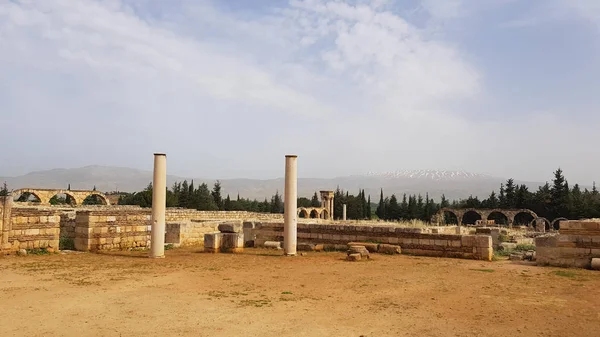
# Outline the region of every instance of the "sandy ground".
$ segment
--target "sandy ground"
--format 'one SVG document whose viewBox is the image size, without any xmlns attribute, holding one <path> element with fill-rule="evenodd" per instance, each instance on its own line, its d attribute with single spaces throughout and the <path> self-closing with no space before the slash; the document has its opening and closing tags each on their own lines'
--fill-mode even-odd
<svg viewBox="0 0 600 337">
<path fill-rule="evenodd" d="M 168 250 L 166 259 L 150 260 L 144 252 L 93 254 L 87 253 L 45 256 L 0 257 L 0 336 L 314 336 L 600 336 L 600 272 L 539 267 L 506 261 L 486 262 L 422 257 L 374 255 L 371 261 L 346 262 L 342 253 L 312 253 L 307 256 L 283 257 L 272 251 L 250 249 L 242 254 L 204 254 L 195 249 Z"/>
</svg>

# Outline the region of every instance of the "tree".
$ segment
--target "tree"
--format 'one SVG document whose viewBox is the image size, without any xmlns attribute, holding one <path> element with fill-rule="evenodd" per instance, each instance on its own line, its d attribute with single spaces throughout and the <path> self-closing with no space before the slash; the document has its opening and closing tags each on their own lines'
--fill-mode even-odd
<svg viewBox="0 0 600 337">
<path fill-rule="evenodd" d="M 316 191 L 312 197 L 310 206 L 313 207 L 321 207 L 321 203 L 317 194 L 317 192 Z"/>
<path fill-rule="evenodd" d="M 446 199 L 445 194 L 442 194 L 441 200 L 440 203 L 440 208 L 446 208 L 450 206 L 450 204 L 448 200 Z"/>
<path fill-rule="evenodd" d="M 223 202 L 221 194 L 221 184 L 219 180 L 217 180 L 213 186 L 213 190 L 211 194 L 213 198 L 215 203 L 219 210 L 223 210 Z"/>
<path fill-rule="evenodd" d="M 2 188 L 0 190 L 0 196 L 8 196 L 9 192 L 7 185 L 6 181 L 5 183 L 4 181 Z"/>
<path fill-rule="evenodd" d="M 367 209 L 367 219 L 371 220 L 372 218 L 371 200 L 370 195 L 369 194 L 368 198 Z"/>
<path fill-rule="evenodd" d="M 223 206 L 225 211 L 231 211 L 232 209 L 232 203 L 229 194 L 228 194 L 224 202 L 224 204 Z"/>
<path fill-rule="evenodd" d="M 386 219 L 385 204 L 383 193 L 383 192 L 382 188 L 380 194 L 380 199 L 379 204 L 376 211 L 376 215 L 377 215 L 379 219 Z"/>
<path fill-rule="evenodd" d="M 497 208 L 499 203 L 498 199 L 496 196 L 496 195 L 495 191 L 492 191 L 486 202 L 486 207 L 491 208 Z"/>
<path fill-rule="evenodd" d="M 96 191 L 96 187 L 94 184 L 93 189 L 92 191 Z"/>
<path fill-rule="evenodd" d="M 568 184 L 563 176 L 563 172 L 559 167 L 554 173 L 553 185 L 551 189 L 551 212 L 552 218 L 564 217 L 568 218 L 569 216 L 568 212 L 569 196 Z"/>
<path fill-rule="evenodd" d="M 71 186 L 69 182 L 67 190 L 70 191 L 71 190 Z"/>
<path fill-rule="evenodd" d="M 392 220 L 399 220 L 400 218 L 400 206 L 398 203 L 396 196 L 393 193 L 389 200 L 389 204 L 386 210 L 387 219 Z"/>
<path fill-rule="evenodd" d="M 500 205 L 504 208 L 514 208 L 516 203 L 516 190 L 514 182 L 514 179 L 510 178 L 512 179 L 508 179 L 506 185 L 504 189 L 505 195 L 504 203 Z"/>
<path fill-rule="evenodd" d="M 283 202 L 281 197 L 276 190 L 276 194 L 272 197 L 270 205 L 270 212 L 273 213 L 283 213 Z"/>
</svg>

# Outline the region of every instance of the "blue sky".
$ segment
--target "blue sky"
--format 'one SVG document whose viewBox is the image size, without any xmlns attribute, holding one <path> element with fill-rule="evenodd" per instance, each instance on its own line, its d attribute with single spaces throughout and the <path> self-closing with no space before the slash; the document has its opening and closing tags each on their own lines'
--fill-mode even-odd
<svg viewBox="0 0 600 337">
<path fill-rule="evenodd" d="M 35 170 L 96 164 L 151 169 L 153 152 L 167 152 L 171 174 L 212 178 L 268 178 L 282 176 L 285 153 L 298 153 L 301 177 L 332 177 L 374 171 L 409 169 L 456 169 L 526 180 L 547 181 L 556 167 L 561 166 L 571 182 L 589 183 L 600 178 L 596 135 L 600 118 L 600 1 L 592 0 L 371 0 L 267 0 L 263 1 L 221 0 L 80 0 L 0 1 L 0 98 L 2 102 L 0 143 L 5 144 L 0 175 L 16 175 Z"/>
</svg>

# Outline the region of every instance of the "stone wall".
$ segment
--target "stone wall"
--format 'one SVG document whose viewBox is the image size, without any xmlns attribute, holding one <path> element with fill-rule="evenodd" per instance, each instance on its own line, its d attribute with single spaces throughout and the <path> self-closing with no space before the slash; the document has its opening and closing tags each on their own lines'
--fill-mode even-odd
<svg viewBox="0 0 600 337">
<path fill-rule="evenodd" d="M 215 232 L 220 222 L 212 221 L 200 221 L 197 220 L 193 221 L 186 221 L 174 223 L 166 223 L 166 232 L 165 243 L 177 246 L 186 246 L 203 244 L 204 240 L 204 234 L 208 233 Z M 236 220 L 240 222 L 242 221 Z"/>
<path fill-rule="evenodd" d="M 538 265 L 547 265 L 565 267 L 569 267 L 586 268 L 590 267 L 592 258 L 600 258 L 600 219 L 590 219 L 592 220 L 566 221 L 560 221 L 560 234 L 549 234 L 535 238 L 536 250 L 536 260 Z"/>
<path fill-rule="evenodd" d="M 56 211 L 41 211 L 28 209 L 12 208 L 10 219 L 10 229 L 8 232 L 7 245 L 3 246 L 4 250 L 11 251 L 22 249 L 53 248 L 59 249 L 60 219 L 60 212 Z"/>
<path fill-rule="evenodd" d="M 340 244 L 344 245 L 350 242 L 365 241 L 394 244 L 400 244 L 403 253 L 418 255 L 446 257 L 453 257 L 491 261 L 493 253 L 491 236 L 481 235 L 438 234 L 432 232 L 440 228 L 410 228 L 391 226 L 364 226 L 325 224 L 298 224 L 298 243 L 330 244 Z M 253 222 L 245 222 L 245 241 L 254 241 L 255 246 L 259 246 L 266 241 L 283 241 L 283 223 Z"/>
<path fill-rule="evenodd" d="M 82 251 L 93 251 L 102 250 L 123 249 L 141 247 L 149 247 L 150 241 L 150 235 L 151 215 L 146 212 L 120 212 L 120 213 L 108 211 L 78 211 L 76 215 L 75 240 L 75 249 Z"/>
</svg>

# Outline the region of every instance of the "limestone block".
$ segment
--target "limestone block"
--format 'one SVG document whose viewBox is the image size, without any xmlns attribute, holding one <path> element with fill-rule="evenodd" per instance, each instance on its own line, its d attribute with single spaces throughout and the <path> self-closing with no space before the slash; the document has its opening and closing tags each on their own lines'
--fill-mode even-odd
<svg viewBox="0 0 600 337">
<path fill-rule="evenodd" d="M 241 223 L 224 223 L 218 225 L 218 230 L 223 233 L 238 233 L 242 231 L 243 229 L 243 224 Z"/>
<path fill-rule="evenodd" d="M 349 247 L 354 246 L 364 246 L 369 252 L 373 252 L 373 253 L 378 251 L 379 244 L 375 243 L 363 242 L 351 242 L 347 244 Z"/>
<path fill-rule="evenodd" d="M 204 247 L 217 250 L 220 249 L 221 245 L 222 237 L 222 233 L 208 233 L 204 235 Z"/>
<path fill-rule="evenodd" d="M 265 247 L 263 248 L 276 249 L 282 249 L 281 244 L 281 242 L 277 241 L 265 241 L 263 245 Z"/>
<path fill-rule="evenodd" d="M 385 254 L 401 254 L 401 247 L 397 245 L 384 244 L 380 244 L 378 248 L 377 252 Z"/>
<path fill-rule="evenodd" d="M 360 261 L 362 256 L 361 255 L 360 253 L 351 253 L 353 254 L 348 254 L 347 259 L 349 261 Z"/>
<path fill-rule="evenodd" d="M 517 245 L 516 243 L 508 242 L 502 242 L 499 247 L 502 250 L 512 250 L 516 249 Z"/>
<path fill-rule="evenodd" d="M 297 246 L 297 250 L 300 251 L 314 251 L 314 244 L 306 243 L 298 243 Z"/>
<path fill-rule="evenodd" d="M 591 261 L 591 269 L 594 270 L 600 270 L 600 258 L 592 258 Z"/>
<path fill-rule="evenodd" d="M 244 238 L 243 233 L 221 233 L 222 237 L 221 246 L 221 251 L 226 252 L 241 252 L 244 247 Z"/>
<path fill-rule="evenodd" d="M 365 246 L 356 245 L 354 246 L 350 246 L 347 252 L 348 255 L 355 254 L 357 253 L 361 255 L 361 257 L 368 258 L 370 257 L 369 251 L 367 250 Z"/>
</svg>

